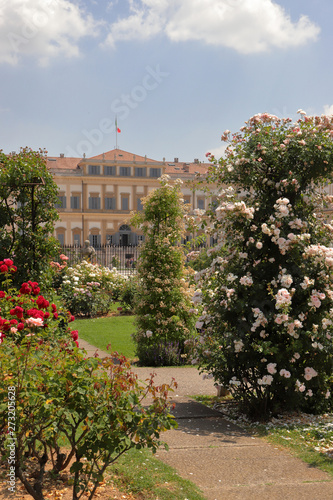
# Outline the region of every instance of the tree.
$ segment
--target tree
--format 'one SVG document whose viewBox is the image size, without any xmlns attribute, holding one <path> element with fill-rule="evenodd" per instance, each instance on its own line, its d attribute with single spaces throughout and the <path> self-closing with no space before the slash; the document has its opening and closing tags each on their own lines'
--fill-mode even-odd
<svg viewBox="0 0 333 500">
<path fill-rule="evenodd" d="M 186 281 L 185 257 L 180 243 L 184 228 L 184 216 L 186 212 L 186 206 L 181 199 L 180 182 L 176 181 L 174 185 L 169 184 L 169 176 L 162 176 L 160 188 L 153 191 L 143 201 L 143 211 L 138 213 L 133 217 L 131 222 L 143 230 L 145 237 L 145 242 L 140 253 L 138 264 L 138 286 L 135 310 L 137 317 L 137 331 L 134 336 L 140 363 L 149 366 L 180 364 L 185 360 L 181 357 L 184 353 L 184 342 L 193 334 L 194 322 L 190 299 L 191 291 Z"/>
<path fill-rule="evenodd" d="M 37 152 L 25 147 L 17 154 L 6 155 L 0 150 L 0 253 L 7 257 L 14 256 L 19 270 L 16 278 L 19 281 L 31 279 L 38 279 L 49 264 L 50 257 L 57 255 L 58 247 L 56 240 L 50 236 L 54 228 L 54 223 L 59 217 L 55 205 L 58 200 L 58 188 L 46 165 L 46 153 L 41 150 Z"/>
<path fill-rule="evenodd" d="M 320 411 L 329 406 L 332 387 L 332 347 L 333 251 L 331 247 L 333 227 L 325 221 L 324 210 L 333 199 L 322 189 L 326 182 L 332 179 L 333 163 L 333 117 L 302 117 L 295 123 L 265 113 L 252 117 L 240 131 L 232 136 L 224 158 L 217 161 L 211 156 L 212 165 L 208 179 L 218 184 L 220 204 L 211 220 L 219 237 L 214 260 L 201 279 L 202 290 L 196 294 L 195 300 L 204 302 L 204 313 L 200 319 L 204 328 L 196 347 L 202 369 L 206 369 L 240 401 L 249 415 L 264 416 L 275 411 L 294 408 L 315 411 Z M 226 130 L 221 139 L 229 142 L 230 132 Z M 227 256 L 219 251 L 225 243 L 228 251 Z"/>
</svg>

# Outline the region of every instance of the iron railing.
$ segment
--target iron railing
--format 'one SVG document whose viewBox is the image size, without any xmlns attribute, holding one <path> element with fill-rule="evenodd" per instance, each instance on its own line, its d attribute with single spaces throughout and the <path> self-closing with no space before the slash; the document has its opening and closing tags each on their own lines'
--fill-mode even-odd
<svg viewBox="0 0 333 500">
<path fill-rule="evenodd" d="M 129 275 L 136 272 L 136 263 L 138 259 L 140 251 L 140 246 L 126 246 L 106 245 L 94 246 L 94 252 L 88 254 L 86 247 L 73 245 L 66 245 L 62 247 L 62 252 L 69 258 L 67 262 L 68 265 L 73 265 L 78 263 L 85 259 L 93 263 L 97 263 L 103 266 L 111 268 L 115 268 L 123 274 Z"/>
<path fill-rule="evenodd" d="M 140 254 L 141 246 L 137 245 L 122 246 L 122 245 L 105 245 L 94 245 L 92 254 L 88 254 L 86 246 L 68 245 L 62 246 L 62 251 L 68 258 L 67 264 L 71 266 L 80 262 L 85 259 L 93 263 L 97 263 L 108 268 L 115 268 L 123 274 L 128 275 L 135 274 L 137 262 Z M 187 253 L 207 247 L 207 245 L 203 243 L 187 249 Z"/>
</svg>

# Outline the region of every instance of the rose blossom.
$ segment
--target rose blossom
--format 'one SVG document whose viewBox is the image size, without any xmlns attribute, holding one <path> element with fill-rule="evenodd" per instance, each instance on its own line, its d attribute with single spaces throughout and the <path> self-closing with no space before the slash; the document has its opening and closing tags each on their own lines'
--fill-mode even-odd
<svg viewBox="0 0 333 500">
<path fill-rule="evenodd" d="M 26 324 L 29 326 L 43 326 L 43 322 L 42 318 L 35 318 L 31 317 L 26 320 Z"/>
<path fill-rule="evenodd" d="M 266 375 L 262 377 L 262 381 L 263 385 L 271 385 L 273 380 L 273 377 L 270 375 Z"/>
<path fill-rule="evenodd" d="M 284 369 L 281 369 L 279 373 L 281 375 L 279 376 L 284 376 L 286 378 L 290 378 L 291 374 L 290 372 Z"/>
<path fill-rule="evenodd" d="M 305 373 L 304 378 L 308 381 L 312 379 L 312 378 L 317 376 L 318 374 L 314 369 L 310 367 L 306 367 L 304 371 Z"/>
<path fill-rule="evenodd" d="M 277 372 L 276 367 L 277 364 L 275 363 L 269 363 L 267 366 L 267 370 L 269 374 L 275 374 Z"/>
<path fill-rule="evenodd" d="M 244 343 L 240 340 L 234 340 L 235 348 L 235 352 L 239 352 L 243 350 L 242 349 L 244 345 Z"/>
</svg>

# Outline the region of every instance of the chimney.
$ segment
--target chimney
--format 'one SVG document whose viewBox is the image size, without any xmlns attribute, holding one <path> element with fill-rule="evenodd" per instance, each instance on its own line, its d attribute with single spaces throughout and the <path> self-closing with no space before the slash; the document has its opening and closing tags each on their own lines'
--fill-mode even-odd
<svg viewBox="0 0 333 500">
<path fill-rule="evenodd" d="M 198 164 L 199 163 L 199 159 L 197 158 L 195 158 L 194 161 L 195 164 Z"/>
<path fill-rule="evenodd" d="M 60 158 L 64 158 L 64 153 L 60 153 Z"/>
<path fill-rule="evenodd" d="M 179 159 L 178 158 L 174 158 L 174 163 L 178 163 Z"/>
<path fill-rule="evenodd" d="M 183 171 L 185 172 L 189 172 L 189 165 L 185 163 L 183 165 Z"/>
</svg>

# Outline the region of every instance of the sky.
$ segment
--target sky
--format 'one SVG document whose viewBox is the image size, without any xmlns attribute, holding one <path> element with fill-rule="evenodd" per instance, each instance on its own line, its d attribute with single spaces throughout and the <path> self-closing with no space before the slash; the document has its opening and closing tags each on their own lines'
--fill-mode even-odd
<svg viewBox="0 0 333 500">
<path fill-rule="evenodd" d="M 70 157 L 95 156 L 115 147 L 160 161 L 164 159 L 189 162 L 196 158 L 204 162 L 207 151 L 221 157 L 225 145 L 220 140 L 225 129 L 237 132 L 252 115 L 265 112 L 298 120 L 297 110 L 302 109 L 309 115 L 333 114 L 333 67 L 332 60 L 333 38 L 333 0 L 28 0 L 0 0 L 0 149 L 7 153 L 27 146 L 33 149 L 46 149 L 51 157 L 62 153 Z M 115 131 L 115 120 L 121 132 Z"/>
</svg>

